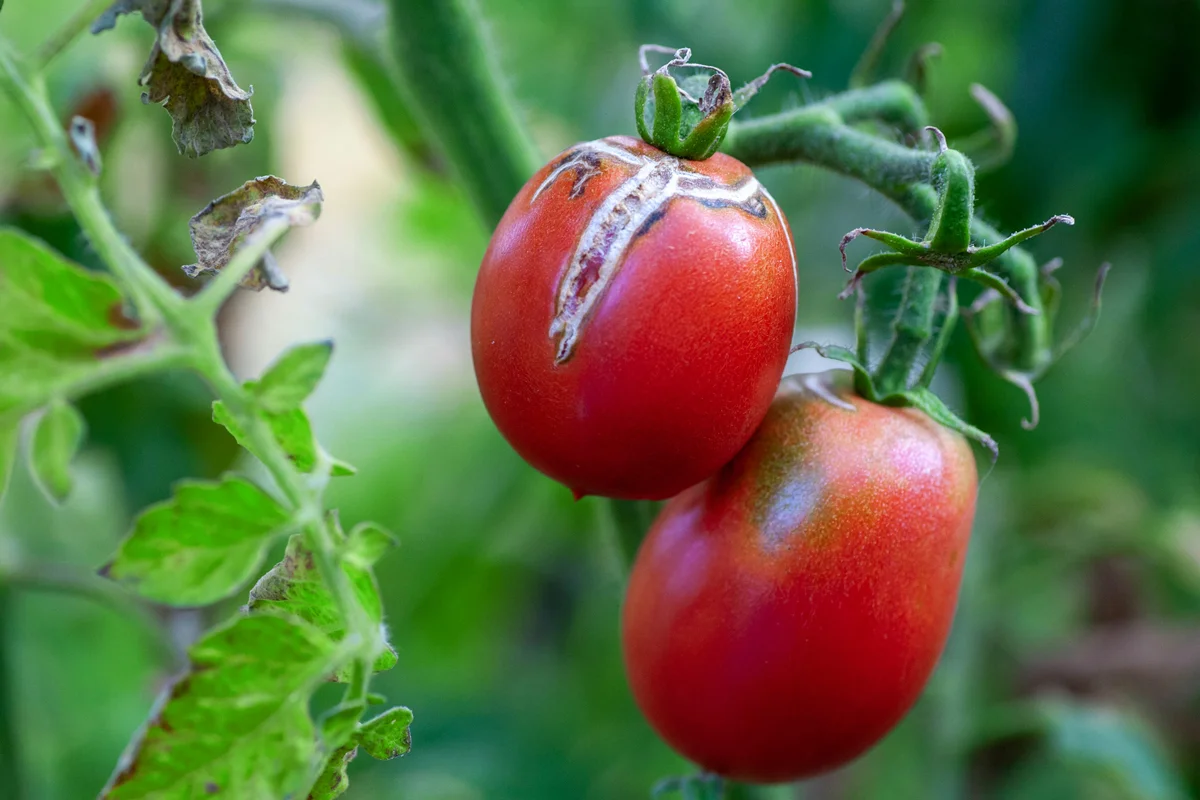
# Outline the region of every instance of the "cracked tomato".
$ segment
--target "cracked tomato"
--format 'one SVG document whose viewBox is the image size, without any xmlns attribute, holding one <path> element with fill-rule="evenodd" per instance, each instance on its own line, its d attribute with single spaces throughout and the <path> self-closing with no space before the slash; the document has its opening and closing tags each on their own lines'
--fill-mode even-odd
<svg viewBox="0 0 1200 800">
<path fill-rule="evenodd" d="M 471 312 L 472 355 L 482 398 L 499 431 L 530 464 L 582 495 L 590 494 L 635 499 L 665 499 L 711 475 L 739 451 L 766 413 L 788 357 L 796 302 L 795 263 L 788 225 L 777 205 L 747 167 L 721 153 L 703 162 L 676 159 L 638 140 L 616 137 L 577 145 L 545 165 L 518 193 L 495 231 L 478 276 Z"/>
</svg>

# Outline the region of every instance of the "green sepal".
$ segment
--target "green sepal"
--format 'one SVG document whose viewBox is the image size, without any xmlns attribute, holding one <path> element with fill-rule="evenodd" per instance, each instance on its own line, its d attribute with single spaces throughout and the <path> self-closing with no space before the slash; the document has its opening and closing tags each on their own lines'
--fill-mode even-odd
<svg viewBox="0 0 1200 800">
<path fill-rule="evenodd" d="M 966 422 L 955 414 L 930 390 L 924 386 L 883 394 L 877 391 L 869 370 L 850 349 L 836 345 L 823 345 L 812 342 L 805 342 L 792 350 L 812 349 L 825 358 L 842 362 L 852 366 L 855 390 L 863 398 L 878 404 L 894 407 L 909 407 L 918 409 L 935 421 L 969 439 L 977 442 L 990 452 L 994 464 L 999 454 L 998 445 L 990 435 Z"/>
<path fill-rule="evenodd" d="M 804 77 L 811 77 L 809 72 L 784 64 L 774 64 L 763 75 L 734 92 L 728 77 L 721 69 L 705 65 L 690 63 L 691 51 L 685 47 L 677 50 L 653 45 L 644 45 L 640 52 L 643 74 L 635 93 L 635 120 L 637 129 L 643 140 L 671 155 L 691 160 L 705 160 L 715 153 L 724 139 L 734 113 L 753 97 L 775 71 L 783 69 Z M 658 70 L 651 71 L 646 60 L 647 52 L 672 53 L 672 58 Z M 677 81 L 671 73 L 673 69 L 695 69 L 709 72 L 708 77 L 694 76 Z"/>
</svg>

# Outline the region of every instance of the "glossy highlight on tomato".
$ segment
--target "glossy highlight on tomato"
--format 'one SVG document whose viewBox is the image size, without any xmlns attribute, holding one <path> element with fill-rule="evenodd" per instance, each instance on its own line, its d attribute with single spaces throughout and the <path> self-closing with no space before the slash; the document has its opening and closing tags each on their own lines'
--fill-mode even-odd
<svg viewBox="0 0 1200 800">
<path fill-rule="evenodd" d="M 551 161 L 519 192 L 496 229 L 479 272 L 472 305 L 471 332 L 474 367 L 484 403 L 501 433 L 530 464 L 582 494 L 653 500 L 667 498 L 711 475 L 739 451 L 766 413 L 783 372 L 792 335 L 796 301 L 795 263 L 788 224 L 774 201 L 744 164 L 721 154 L 700 162 L 680 160 L 632 138 L 616 137 L 576 145 Z"/>
<path fill-rule="evenodd" d="M 874 405 L 820 375 L 787 378 L 760 429 L 739 456 L 712 478 L 675 498 L 664 508 L 641 547 L 633 568 L 621 620 L 626 671 L 636 700 L 653 727 L 674 748 L 709 771 L 739 780 L 766 783 L 796 780 L 833 769 L 860 755 L 893 727 L 916 700 L 940 656 L 951 625 L 974 512 L 977 487 L 976 465 L 965 439 L 915 410 Z"/>
</svg>

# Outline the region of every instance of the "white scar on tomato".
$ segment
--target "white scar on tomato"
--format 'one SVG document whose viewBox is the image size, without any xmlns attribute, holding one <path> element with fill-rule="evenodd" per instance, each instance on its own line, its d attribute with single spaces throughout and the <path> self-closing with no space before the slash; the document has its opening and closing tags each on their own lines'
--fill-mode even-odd
<svg viewBox="0 0 1200 800">
<path fill-rule="evenodd" d="M 549 337 L 560 337 L 554 362 L 561 365 L 571 357 L 585 324 L 623 262 L 631 244 L 674 198 L 685 198 L 720 207 L 733 207 L 755 217 L 765 218 L 768 203 L 781 223 L 792 263 L 792 274 L 795 281 L 795 256 L 787 226 L 774 199 L 752 175 L 731 186 L 690 170 L 683 161 L 668 155 L 643 155 L 601 140 L 578 145 L 569 151 L 534 192 L 530 205 L 566 172 L 573 172 L 570 200 L 581 196 L 588 180 L 600 173 L 604 156 L 639 169 L 609 194 L 594 213 L 585 228 L 558 287 L 555 314 L 549 329 Z"/>
</svg>

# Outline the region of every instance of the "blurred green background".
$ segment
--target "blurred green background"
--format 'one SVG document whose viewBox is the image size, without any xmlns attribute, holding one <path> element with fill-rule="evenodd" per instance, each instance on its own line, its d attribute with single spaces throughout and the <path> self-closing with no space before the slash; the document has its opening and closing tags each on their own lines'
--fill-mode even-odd
<svg viewBox="0 0 1200 800">
<path fill-rule="evenodd" d="M 839 773 L 795 787 L 735 790 L 741 797 L 1110 799 L 1200 797 L 1200 4 L 1194 0 L 915 0 L 883 59 L 884 74 L 898 74 L 917 45 L 941 42 L 928 97 L 933 120 L 954 139 L 986 123 L 967 88 L 981 81 L 1010 105 L 1021 129 L 1012 163 L 978 181 L 981 211 L 1005 230 L 1069 211 L 1079 222 L 1033 243 L 1038 259 L 1064 256 L 1065 324 L 1084 312 L 1099 262 L 1113 262 L 1100 328 L 1041 384 L 1042 426 L 1024 433 L 1025 398 L 984 370 L 960 332 L 941 378 L 942 395 L 1001 443 L 1001 462 L 984 480 L 966 582 L 950 647 L 919 706 L 876 750 Z M 182 285 L 178 267 L 193 260 L 185 221 L 208 201 L 258 174 L 322 183 L 328 199 L 320 224 L 292 234 L 278 256 L 294 287 L 287 295 L 240 296 L 221 319 L 231 361 L 241 376 L 253 376 L 289 343 L 334 336 L 338 352 L 311 406 L 322 442 L 361 470 L 332 492 L 343 520 L 379 519 L 404 542 L 379 568 L 398 666 L 373 685 L 416 712 L 413 753 L 399 763 L 354 762 L 350 799 L 645 798 L 655 779 L 688 771 L 638 716 L 621 672 L 617 624 L 622 576 L 606 505 L 571 495 L 521 462 L 487 420 L 471 375 L 467 323 L 472 280 L 489 235 L 415 130 L 380 60 L 383 5 L 365 0 L 206 0 L 206 23 L 241 86 L 255 86 L 255 142 L 193 162 L 175 154 L 165 112 L 141 105 L 135 79 L 151 41 L 149 27 L 127 18 L 115 32 L 77 44 L 53 66 L 50 88 L 64 119 L 84 110 L 102 129 L 105 194 L 121 228 L 161 271 Z M 19 759 L 0 779 L 3 800 L 74 800 L 95 795 L 190 639 L 239 605 L 184 613 L 141 607 L 116 592 L 79 596 L 72 578 L 103 563 L 138 508 L 166 497 L 174 480 L 250 467 L 211 415 L 204 388 L 183 376 L 166 376 L 97 395 L 82 403 L 91 430 L 71 501 L 52 509 L 20 470 L 0 509 L 0 747 Z M 699 61 L 724 66 L 737 84 L 778 60 L 814 71 L 803 85 L 778 77 L 749 110 L 754 115 L 837 92 L 888 6 L 887 0 L 478 0 L 499 61 L 546 158 L 577 140 L 631 132 L 637 44 L 690 45 Z M 862 225 L 908 229 L 894 209 L 859 185 L 803 166 L 761 172 L 791 219 L 802 273 L 798 339 L 850 340 L 850 307 L 834 299 L 843 279 L 835 245 L 846 230 Z M 26 169 L 32 144 L 15 109 L 0 99 L 0 223 L 22 227 L 87 265 L 96 261 L 47 179 Z M 7 0 L 0 31 L 25 52 L 34 48 L 79 0 Z M 794 370 L 823 368 L 806 354 Z"/>
</svg>

